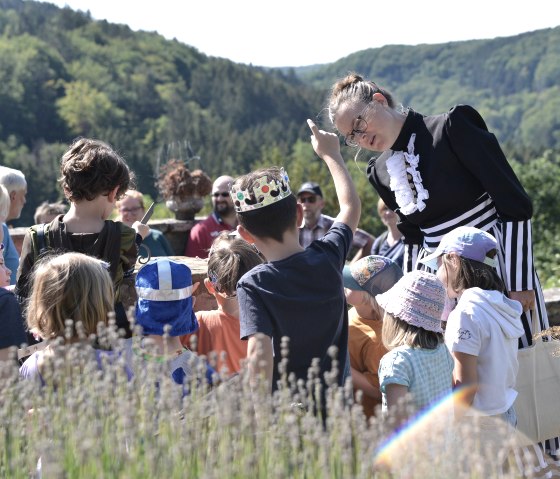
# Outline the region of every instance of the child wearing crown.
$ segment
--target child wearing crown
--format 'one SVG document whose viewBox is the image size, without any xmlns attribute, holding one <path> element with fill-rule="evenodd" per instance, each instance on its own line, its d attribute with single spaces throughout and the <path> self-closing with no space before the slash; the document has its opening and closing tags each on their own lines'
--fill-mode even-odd
<svg viewBox="0 0 560 479">
<path fill-rule="evenodd" d="M 255 267 L 241 277 L 237 285 L 237 292 L 240 310 L 240 338 L 248 340 L 248 367 L 253 386 L 263 377 L 267 391 L 276 390 L 281 377 L 278 366 L 286 350 L 281 344 L 285 337 L 289 338 L 286 373 L 304 381 L 308 379 L 308 371 L 314 359 L 318 358 L 318 377 L 325 386 L 325 373 L 334 371 L 334 384 L 343 385 L 347 371 L 348 319 L 347 308 L 343 290 L 342 270 L 361 213 L 361 204 L 351 178 L 340 154 L 333 156 L 317 148 L 319 137 L 322 145 L 339 141 L 335 134 L 319 130 L 312 121 L 308 120 L 313 145 L 317 154 L 324 160 L 332 175 L 340 207 L 340 211 L 333 225 L 323 238 L 314 242 L 305 249 L 300 246 L 298 228 L 303 218 L 302 208 L 291 191 L 288 177 L 283 169 L 276 167 L 264 168 L 237 178 L 232 187 L 231 194 L 237 214 L 239 235 L 247 241 L 255 245 L 268 261 Z"/>
</svg>

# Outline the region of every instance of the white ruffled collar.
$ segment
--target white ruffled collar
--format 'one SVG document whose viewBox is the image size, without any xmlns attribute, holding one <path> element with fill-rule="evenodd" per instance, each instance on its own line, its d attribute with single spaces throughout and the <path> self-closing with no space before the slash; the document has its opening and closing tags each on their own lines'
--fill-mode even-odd
<svg viewBox="0 0 560 479">
<path fill-rule="evenodd" d="M 387 161 L 387 168 L 390 178 L 390 189 L 394 192 L 396 200 L 401 212 L 405 215 L 409 215 L 417 211 L 423 211 L 426 206 L 424 200 L 429 199 L 429 192 L 423 187 L 422 180 L 420 173 L 417 169 L 419 162 L 419 155 L 414 155 L 414 143 L 416 136 L 415 133 L 411 135 L 407 148 L 408 152 L 400 151 L 396 151 Z"/>
</svg>

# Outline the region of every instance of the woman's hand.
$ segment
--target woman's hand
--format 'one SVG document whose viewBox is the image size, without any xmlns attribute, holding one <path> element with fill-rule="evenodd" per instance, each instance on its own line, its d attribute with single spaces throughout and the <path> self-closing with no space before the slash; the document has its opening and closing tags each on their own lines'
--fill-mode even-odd
<svg viewBox="0 0 560 479">
<path fill-rule="evenodd" d="M 536 301 L 535 294 L 534 290 L 528 290 L 524 291 L 510 291 L 509 294 L 510 299 L 515 300 L 521 303 L 523 311 L 534 310 L 536 305 Z"/>
<path fill-rule="evenodd" d="M 318 128 L 312 120 L 308 119 L 307 121 L 312 133 L 311 137 L 311 142 L 315 152 L 323 160 L 325 156 L 337 159 L 341 158 L 339 137 L 335 133 L 323 131 Z"/>
</svg>

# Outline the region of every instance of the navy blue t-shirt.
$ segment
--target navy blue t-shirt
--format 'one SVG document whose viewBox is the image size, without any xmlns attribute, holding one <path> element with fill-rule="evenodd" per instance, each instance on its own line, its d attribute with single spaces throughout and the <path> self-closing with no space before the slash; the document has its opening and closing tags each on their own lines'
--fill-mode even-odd
<svg viewBox="0 0 560 479">
<path fill-rule="evenodd" d="M 274 355 L 273 390 L 277 389 L 278 374 L 278 364 L 281 358 L 280 349 L 282 336 L 290 337 L 289 348 L 288 373 L 294 372 L 298 379 L 306 379 L 313 358 L 319 358 L 322 380 L 324 372 L 331 370 L 331 361 L 327 351 L 333 345 L 338 348 L 338 384 L 342 385 L 344 368 L 347 356 L 348 334 L 347 307 L 343 289 L 342 271 L 352 239 L 352 231 L 346 224 L 335 222 L 324 237 L 311 243 L 305 250 L 282 260 L 261 264 L 252 269 L 239 280 L 237 289 L 240 311 L 240 335 L 242 340 L 260 332 L 272 338 Z"/>
<path fill-rule="evenodd" d="M 19 304 L 15 296 L 12 292 L 0 287 L 0 314 L 1 318 L 0 329 L 0 347 L 1 349 L 13 346 L 20 347 L 27 342 L 27 338 L 25 330 L 24 322 Z"/>
</svg>

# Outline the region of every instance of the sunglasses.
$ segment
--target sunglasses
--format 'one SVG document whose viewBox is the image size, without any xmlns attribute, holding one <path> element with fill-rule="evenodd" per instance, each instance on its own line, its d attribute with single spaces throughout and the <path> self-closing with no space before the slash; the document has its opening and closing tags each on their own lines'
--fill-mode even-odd
<svg viewBox="0 0 560 479">
<path fill-rule="evenodd" d="M 215 192 L 211 195 L 215 198 L 222 196 L 220 197 L 226 198 L 230 196 L 229 192 Z"/>
<path fill-rule="evenodd" d="M 316 202 L 317 198 L 314 196 L 308 196 L 310 197 L 305 197 L 299 198 L 299 202 L 303 204 L 304 203 L 310 203 L 312 204 Z"/>
</svg>

